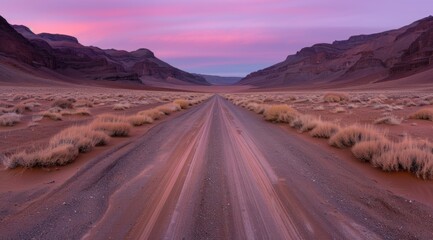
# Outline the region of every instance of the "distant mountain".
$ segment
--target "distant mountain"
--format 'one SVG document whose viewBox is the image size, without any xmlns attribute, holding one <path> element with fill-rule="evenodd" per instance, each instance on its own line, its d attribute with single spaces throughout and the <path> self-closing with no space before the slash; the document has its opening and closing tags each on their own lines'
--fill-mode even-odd
<svg viewBox="0 0 433 240">
<path fill-rule="evenodd" d="M 294 55 L 289 55 L 284 61 L 259 71 L 251 73 L 238 83 L 242 84 L 269 88 L 276 87 L 285 87 L 315 85 L 341 85 L 348 84 L 355 85 L 368 84 L 398 79 L 433 69 L 433 17 L 429 16 L 399 29 L 368 35 L 353 36 L 343 41 L 336 41 L 331 44 L 322 43 L 301 49 Z M 425 77 L 409 80 L 415 82 L 428 82 L 433 83 L 433 79 Z"/>
<path fill-rule="evenodd" d="M 176 68 L 162 61 L 155 57 L 154 53 L 147 49 L 140 49 L 130 52 L 112 49 L 106 50 L 91 46 L 82 46 L 75 37 L 59 34 L 42 33 L 38 34 L 33 33 L 28 27 L 19 25 L 11 26 L 5 19 L 0 16 L 0 67 L 7 69 L 14 68 L 14 71 L 24 69 L 28 72 L 33 70 L 35 75 L 39 72 L 44 72 L 45 76 L 52 74 L 54 78 L 64 76 L 69 79 L 123 81 L 134 81 L 138 83 L 143 83 L 147 81 L 175 84 L 209 85 L 209 83 L 202 77 L 191 74 Z"/>
<path fill-rule="evenodd" d="M 207 82 L 208 82 L 214 85 L 230 85 L 234 84 L 238 82 L 243 78 L 241 77 L 225 77 L 212 75 L 198 74 L 193 74 L 204 78 L 205 78 Z"/>
</svg>

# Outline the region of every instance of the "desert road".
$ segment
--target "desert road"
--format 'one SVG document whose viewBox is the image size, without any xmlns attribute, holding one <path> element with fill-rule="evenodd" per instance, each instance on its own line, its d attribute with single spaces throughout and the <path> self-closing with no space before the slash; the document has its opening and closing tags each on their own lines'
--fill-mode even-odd
<svg viewBox="0 0 433 240">
<path fill-rule="evenodd" d="M 342 159 L 324 148 L 302 139 L 274 124 L 266 122 L 255 114 L 235 106 L 217 95 L 205 102 L 153 127 L 136 141 L 126 144 L 88 162 L 71 178 L 59 186 L 48 191 L 41 190 L 0 196 L 0 238 L 5 239 L 433 239 L 433 208 L 418 202 L 410 201 L 387 190 L 380 184 L 366 177 L 361 170 L 348 165 L 351 159 Z M 20 201 L 19 207 L 13 207 L 16 201 Z"/>
</svg>

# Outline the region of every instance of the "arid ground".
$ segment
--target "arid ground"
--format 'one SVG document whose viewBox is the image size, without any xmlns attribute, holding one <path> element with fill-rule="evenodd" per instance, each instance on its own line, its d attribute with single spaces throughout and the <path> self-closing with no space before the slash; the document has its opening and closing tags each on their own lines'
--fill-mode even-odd
<svg viewBox="0 0 433 240">
<path fill-rule="evenodd" d="M 409 137 L 432 141 L 432 122 L 408 117 L 419 109 L 431 106 L 431 93 L 420 90 L 401 92 L 369 92 L 361 91 L 339 94 L 348 98 L 341 101 L 328 102 L 323 92 L 278 92 L 213 94 L 139 91 L 93 88 L 59 88 L 55 90 L 48 88 L 4 88 L 1 94 L 2 102 L 11 108 L 25 101 L 31 104 L 20 113 L 20 121 L 13 126 L 0 126 L 1 148 L 4 162 L 8 162 L 13 154 L 31 148 L 43 149 L 51 143 L 53 136 L 66 128 L 88 124 L 100 115 L 112 114 L 127 117 L 141 111 L 159 107 L 181 98 L 190 101 L 199 98 L 202 103 L 190 104 L 183 110 L 178 109 L 159 119 L 131 129 L 125 136 L 113 137 L 103 146 L 97 146 L 91 151 L 83 151 L 70 163 L 64 166 L 36 165 L 32 167 L 20 166 L 4 167 L 0 172 L 0 235 L 8 239 L 254 239 L 431 239 L 433 235 L 433 185 L 431 172 L 421 176 L 406 169 L 383 171 L 357 159 L 347 147 L 342 149 L 330 145 L 326 139 L 314 138 L 299 131 L 286 121 L 271 121 L 247 109 L 251 103 L 269 106 L 287 104 L 300 114 L 337 124 L 342 128 L 356 123 L 374 125 L 374 129 L 385 134 L 389 141 L 400 142 Z M 66 114 L 58 121 L 43 116 L 59 98 L 74 98 L 70 112 L 82 108 L 78 106 L 87 103 L 88 115 Z M 395 124 L 373 124 L 377 118 L 393 115 L 399 121 Z"/>
</svg>

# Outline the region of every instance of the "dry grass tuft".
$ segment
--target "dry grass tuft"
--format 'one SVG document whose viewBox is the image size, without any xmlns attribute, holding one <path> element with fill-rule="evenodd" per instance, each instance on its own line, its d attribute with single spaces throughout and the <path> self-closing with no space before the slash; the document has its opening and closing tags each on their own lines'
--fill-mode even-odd
<svg viewBox="0 0 433 240">
<path fill-rule="evenodd" d="M 389 151 L 385 151 L 377 155 L 372 158 L 372 162 L 373 166 L 378 167 L 385 171 L 406 171 L 411 172 L 415 174 L 419 177 L 425 179 L 433 179 L 433 144 L 427 141 L 418 141 L 408 138 L 399 143 L 393 143 L 390 148 Z"/>
<path fill-rule="evenodd" d="M 370 162 L 373 158 L 374 157 L 379 155 L 387 151 L 389 151 L 391 143 L 389 141 L 385 140 L 373 140 L 371 141 L 365 141 L 359 142 L 354 145 L 351 150 L 354 155 L 356 158 L 365 162 Z"/>
<path fill-rule="evenodd" d="M 163 112 L 158 109 L 154 109 L 156 108 L 152 109 L 151 109 L 138 112 L 138 115 L 144 115 L 148 116 L 153 120 L 157 120 L 161 118 L 161 117 L 165 115 Z"/>
<path fill-rule="evenodd" d="M 169 103 L 157 107 L 156 109 L 162 112 L 166 115 L 168 115 L 173 112 L 175 112 L 181 110 L 181 106 L 179 104 L 175 103 Z"/>
<path fill-rule="evenodd" d="M 126 136 L 128 136 L 132 126 L 126 117 L 110 114 L 104 114 L 97 116 L 97 117 L 91 124 L 91 128 L 97 130 L 106 132 L 109 135 L 113 137 Z"/>
<path fill-rule="evenodd" d="M 127 103 L 118 103 L 113 105 L 113 110 L 125 110 L 130 108 L 131 106 L 131 104 Z"/>
<path fill-rule="evenodd" d="M 46 111 L 45 111 L 41 113 L 42 116 L 48 118 L 52 120 L 59 121 L 60 121 L 64 118 L 62 118 L 62 114 L 54 112 Z"/>
<path fill-rule="evenodd" d="M 128 116 L 127 118 L 129 123 L 134 126 L 141 126 L 141 125 L 153 123 L 153 119 L 149 116 L 145 115 L 141 115 L 137 114 L 137 115 Z"/>
<path fill-rule="evenodd" d="M 395 116 L 390 115 L 388 116 L 382 117 L 375 120 L 374 123 L 375 124 L 382 124 L 395 125 L 399 125 L 402 121 L 402 119 L 400 119 Z"/>
<path fill-rule="evenodd" d="M 415 119 L 419 119 L 433 121 L 433 108 L 424 108 L 417 111 L 411 115 L 410 114 L 410 118 Z"/>
<path fill-rule="evenodd" d="M 72 99 L 57 99 L 57 100 L 53 102 L 52 107 L 58 107 L 64 109 L 72 109 L 73 107 L 74 100 Z"/>
<path fill-rule="evenodd" d="M 82 153 L 91 151 L 93 147 L 98 146 L 102 146 L 108 144 L 109 137 L 106 133 L 93 129 L 89 126 L 75 126 L 66 129 L 60 132 L 51 138 L 49 144 L 53 147 L 59 146 L 65 144 L 71 144 L 77 148 Z"/>
<path fill-rule="evenodd" d="M 190 106 L 190 102 L 188 100 L 184 99 L 176 99 L 178 100 L 174 100 L 173 103 L 177 104 L 183 109 L 185 109 L 189 107 Z"/>
<path fill-rule="evenodd" d="M 7 113 L 0 116 L 0 126 L 14 126 L 15 124 L 20 122 L 21 120 L 22 115 L 15 113 Z"/>
<path fill-rule="evenodd" d="M 331 122 L 318 121 L 316 124 L 316 126 L 310 133 L 310 134 L 312 137 L 321 138 L 325 138 L 327 139 L 331 137 L 337 132 L 341 129 L 340 128 L 338 125 Z"/>
<path fill-rule="evenodd" d="M 28 150 L 14 154 L 5 159 L 4 164 L 7 168 L 15 168 L 21 166 L 26 168 L 37 167 L 45 167 L 63 165 L 67 164 L 74 161 L 77 157 L 79 153 L 77 148 L 71 144 L 63 144 L 56 146 L 50 146 L 44 149 L 34 149 Z"/>
<path fill-rule="evenodd" d="M 271 105 L 265 109 L 265 110 L 263 114 L 265 118 L 265 120 L 269 121 L 280 122 L 289 123 L 293 121 L 299 113 L 294 109 L 286 104 L 279 104 L 277 105 Z"/>
<path fill-rule="evenodd" d="M 378 131 L 369 126 L 352 125 L 341 129 L 334 135 L 329 139 L 330 145 L 341 148 L 350 147 L 354 145 L 359 142 L 365 141 L 378 140 L 383 140 L 385 135 L 377 133 Z"/>
<path fill-rule="evenodd" d="M 340 102 L 349 100 L 349 96 L 347 94 L 343 93 L 326 93 L 323 98 L 325 102 Z"/>
</svg>

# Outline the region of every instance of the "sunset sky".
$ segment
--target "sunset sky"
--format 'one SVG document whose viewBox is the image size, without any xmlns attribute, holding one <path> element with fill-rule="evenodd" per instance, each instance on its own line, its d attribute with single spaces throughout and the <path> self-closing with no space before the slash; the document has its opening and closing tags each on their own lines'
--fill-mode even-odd
<svg viewBox="0 0 433 240">
<path fill-rule="evenodd" d="M 148 0 L 100 0 L 96 1 L 84 0 L 63 1 L 55 0 L 1 0 L 1 15 L 12 24 L 21 24 L 29 27 L 36 33 L 44 32 L 68 34 L 77 37 L 83 45 L 92 45 L 105 49 L 109 48 L 122 49 L 131 51 L 140 48 L 149 48 L 161 59 L 177 67 L 190 72 L 231 76 L 241 76 L 284 60 L 286 56 L 315 43 L 346 39 L 352 35 L 373 33 L 400 27 L 432 14 L 433 0 L 368 0 L 358 1 L 336 0 L 325 1 L 321 0 L 167 0 L 152 1 Z"/>
</svg>

